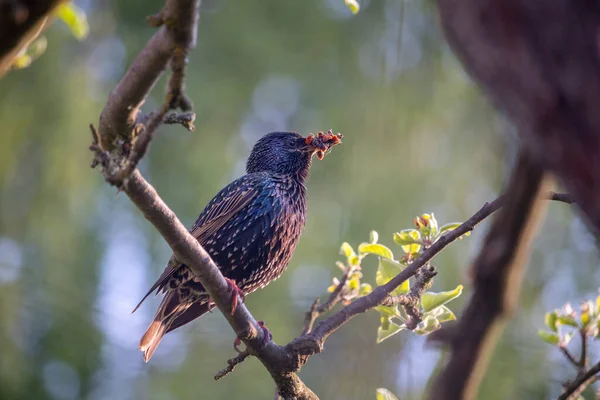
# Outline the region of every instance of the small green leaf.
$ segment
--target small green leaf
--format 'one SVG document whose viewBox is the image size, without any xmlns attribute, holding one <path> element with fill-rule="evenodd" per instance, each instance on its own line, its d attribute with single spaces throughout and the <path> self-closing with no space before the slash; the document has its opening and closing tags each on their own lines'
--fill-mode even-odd
<svg viewBox="0 0 600 400">
<path fill-rule="evenodd" d="M 373 290 L 371 285 L 367 283 L 362 283 L 360 286 L 359 293 L 360 297 L 365 296 L 371 293 L 372 291 Z"/>
<path fill-rule="evenodd" d="M 557 333 L 545 331 L 543 330 L 538 330 L 538 335 L 547 343 L 551 345 L 556 346 L 559 344 L 559 337 Z"/>
<path fill-rule="evenodd" d="M 391 320 L 389 316 L 381 314 L 383 315 L 380 317 L 381 329 L 385 331 L 390 329 Z"/>
<path fill-rule="evenodd" d="M 415 229 L 407 229 L 393 234 L 393 238 L 396 243 L 401 246 L 405 253 L 415 253 L 419 251 L 421 247 L 420 241 L 421 235 L 419 231 Z"/>
<path fill-rule="evenodd" d="M 548 328 L 555 332 L 557 332 L 557 316 L 556 312 L 549 312 L 545 314 L 545 323 Z"/>
<path fill-rule="evenodd" d="M 431 333 L 437 330 L 441 327 L 441 325 L 437 318 L 430 316 L 428 316 L 420 323 L 414 331 L 417 334 L 422 335 L 426 335 Z"/>
<path fill-rule="evenodd" d="M 58 6 L 56 14 L 58 18 L 62 20 L 69 28 L 74 36 L 79 40 L 84 40 L 87 36 L 89 31 L 89 27 L 86 16 L 84 11 L 77 7 L 71 2 L 65 3 Z"/>
<path fill-rule="evenodd" d="M 442 234 L 446 232 L 451 231 L 459 227 L 462 223 L 460 222 L 452 222 L 454 223 L 449 223 L 445 224 L 439 228 L 439 233 Z"/>
<path fill-rule="evenodd" d="M 341 254 L 346 256 L 348 258 L 355 254 L 355 253 L 351 245 L 348 244 L 350 243 L 345 242 L 341 244 L 340 252 Z"/>
<path fill-rule="evenodd" d="M 360 4 L 355 0 L 344 0 L 346 6 L 350 9 L 352 13 L 356 15 L 359 12 L 360 8 Z"/>
<path fill-rule="evenodd" d="M 393 259 L 393 254 L 391 250 L 385 246 L 380 244 L 374 244 L 362 243 L 358 248 L 359 254 L 373 254 L 389 259 Z"/>
<path fill-rule="evenodd" d="M 461 295 L 463 287 L 461 284 L 457 288 L 451 291 L 439 292 L 441 293 L 428 292 L 424 293 L 421 299 L 421 305 L 424 311 L 427 312 L 432 310 L 440 306 L 445 304 Z"/>
<path fill-rule="evenodd" d="M 396 243 L 401 246 L 408 245 L 415 243 L 420 239 L 420 232 L 415 229 L 408 229 L 398 232 L 394 233 L 393 238 Z"/>
<path fill-rule="evenodd" d="M 582 325 L 584 328 L 588 326 L 590 322 L 591 318 L 590 319 L 590 314 L 588 310 L 586 310 L 582 312 L 580 318 Z"/>
<path fill-rule="evenodd" d="M 431 231 L 430 234 L 433 236 L 437 235 L 438 231 L 438 223 L 434 216 L 434 213 L 431 213 L 430 220 L 429 222 Z"/>
<path fill-rule="evenodd" d="M 377 337 L 377 343 L 380 343 L 390 337 L 401 331 L 406 329 L 406 325 L 399 325 L 393 322 L 388 319 L 386 323 L 383 322 L 384 318 L 382 318 L 382 325 L 378 328 Z"/>
<path fill-rule="evenodd" d="M 558 315 L 556 324 L 559 325 L 566 325 L 574 327 L 579 327 L 578 323 L 576 321 L 573 316 L 569 315 Z"/>
<path fill-rule="evenodd" d="M 431 316 L 435 318 L 441 323 L 453 320 L 456 320 L 456 317 L 454 313 L 447 307 L 443 305 L 438 307 L 437 307 L 431 311 L 426 313 L 424 313 L 424 317 Z"/>
<path fill-rule="evenodd" d="M 383 388 L 378 388 L 376 392 L 376 400 L 398 400 L 398 398 L 391 392 L 387 389 Z"/>
<path fill-rule="evenodd" d="M 28 47 L 21 51 L 19 55 L 13 59 L 11 67 L 14 69 L 21 69 L 30 66 L 32 62 L 39 58 L 45 51 L 47 47 L 47 41 L 46 37 L 42 36 L 34 40 Z"/>
<path fill-rule="evenodd" d="M 377 311 L 381 314 L 382 318 L 399 317 L 400 315 L 397 306 L 392 307 L 382 306 L 378 306 L 374 308 Z"/>
<path fill-rule="evenodd" d="M 376 282 L 378 286 L 384 285 L 388 282 L 403 270 L 403 266 L 399 263 L 393 260 L 385 258 L 380 257 L 378 267 L 376 274 Z M 408 293 L 410 289 L 410 284 L 408 280 L 407 280 L 392 292 L 392 295 L 399 295 Z"/>
<path fill-rule="evenodd" d="M 378 242 L 378 232 L 374 230 L 373 230 L 371 231 L 370 232 L 370 243 L 374 244 Z"/>
</svg>

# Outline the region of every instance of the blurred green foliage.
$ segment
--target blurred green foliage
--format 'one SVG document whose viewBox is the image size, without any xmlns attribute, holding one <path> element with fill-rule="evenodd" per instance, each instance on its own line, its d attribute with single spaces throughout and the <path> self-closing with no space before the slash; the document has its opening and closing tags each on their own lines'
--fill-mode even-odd
<svg viewBox="0 0 600 400">
<path fill-rule="evenodd" d="M 359 243 L 373 226 L 387 238 L 404 222 L 426 208 L 444 220 L 464 220 L 498 192 L 515 147 L 511 128 L 491 110 L 450 52 L 439 31 L 435 9 L 428 1 L 360 1 L 361 11 L 355 15 L 339 0 L 280 1 L 203 0 L 197 46 L 190 58 L 187 87 L 197 112 L 196 131 L 191 134 L 180 127 L 162 126 L 140 168 L 181 220 L 190 225 L 214 193 L 240 174 L 250 147 L 261 134 L 278 128 L 304 133 L 331 128 L 344 134 L 344 145 L 313 165 L 308 185 L 308 218 L 304 234 L 287 272 L 276 282 L 245 300 L 253 314 L 266 322 L 278 343 L 285 343 L 299 334 L 306 309 L 325 291 L 337 270 L 333 267 L 340 242 Z M 260 363 L 251 358 L 220 383 L 212 378 L 231 356 L 234 334 L 217 312 L 168 335 L 150 364 L 144 364 L 136 345 L 160 300 L 150 301 L 135 314 L 129 313 L 163 268 L 170 254 L 166 244 L 123 195 L 117 195 L 90 166 L 88 123 L 95 123 L 107 98 L 129 64 L 155 30 L 145 24 L 145 17 L 160 10 L 160 0 L 103 1 L 85 0 L 74 2 L 88 16 L 89 34 L 84 42 L 75 41 L 65 24 L 55 24 L 46 32 L 47 52 L 27 69 L 12 71 L 0 81 L 0 399 L 271 399 L 274 384 Z M 512 398 L 545 399 L 560 391 L 560 381 L 570 372 L 536 336 L 537 323 L 546 312 L 580 293 L 595 292 L 597 281 L 595 244 L 581 223 L 563 204 L 554 204 L 535 249 L 523 290 L 519 313 L 502 338 L 482 387 L 481 397 L 489 400 Z M 440 355 L 416 335 L 398 335 L 376 345 L 377 313 L 368 313 L 348 323 L 328 341 L 324 353 L 311 358 L 300 374 L 322 399 L 371 399 L 377 387 L 387 387 L 401 399 L 420 398 Z M 485 223 L 466 241 L 456 242 L 435 259 L 440 270 L 433 291 L 459 286 L 485 230 Z M 163 100 L 164 78 L 145 104 L 149 111 Z M 458 317 L 464 300 L 462 295 L 452 305 Z M 377 269 L 375 257 L 365 260 L 364 268 Z"/>
<path fill-rule="evenodd" d="M 72 2 L 62 3 L 56 9 L 55 16 L 66 24 L 72 33 L 77 39 L 82 40 L 86 38 L 89 31 L 89 27 L 85 13 Z M 47 45 L 47 40 L 45 36 L 41 36 L 36 38 L 17 55 L 12 64 L 12 69 L 21 69 L 30 66 L 32 62 L 38 58 L 45 52 Z"/>
</svg>

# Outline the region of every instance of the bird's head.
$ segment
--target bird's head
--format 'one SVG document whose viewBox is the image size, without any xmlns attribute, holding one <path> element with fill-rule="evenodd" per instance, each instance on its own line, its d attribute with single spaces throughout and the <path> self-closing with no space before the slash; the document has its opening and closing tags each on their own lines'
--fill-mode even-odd
<svg viewBox="0 0 600 400">
<path fill-rule="evenodd" d="M 297 176 L 301 179 L 305 179 L 311 164 L 312 156 L 317 154 L 318 158 L 322 159 L 325 152 L 335 145 L 341 143 L 341 134 L 334 135 L 330 130 L 327 134 L 319 133 L 318 136 L 311 135 L 304 137 L 296 133 L 288 132 L 275 132 L 269 133 L 260 138 L 254 146 L 247 162 L 246 169 L 247 173 L 262 172 L 267 172 L 281 174 L 286 174 Z"/>
</svg>

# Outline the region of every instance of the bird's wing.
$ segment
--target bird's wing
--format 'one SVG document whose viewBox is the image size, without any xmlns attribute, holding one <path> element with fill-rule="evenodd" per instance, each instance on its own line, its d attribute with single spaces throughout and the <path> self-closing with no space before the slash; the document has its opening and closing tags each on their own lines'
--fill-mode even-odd
<svg viewBox="0 0 600 400">
<path fill-rule="evenodd" d="M 218 193 L 209 203 L 202 212 L 189 232 L 204 246 L 207 239 L 216 232 L 229 220 L 234 217 L 259 194 L 259 186 L 251 184 L 254 180 L 252 175 L 246 175 L 230 184 Z M 149 295 L 157 289 L 160 291 L 166 284 L 174 273 L 179 269 L 180 264 L 176 262 L 173 255 L 167 266 L 161 275 L 133 311 L 134 313 Z"/>
<path fill-rule="evenodd" d="M 202 244 L 223 226 L 226 222 L 232 218 L 254 199 L 259 193 L 259 188 L 242 185 L 242 186 L 214 198 L 205 209 L 189 232 Z"/>
</svg>

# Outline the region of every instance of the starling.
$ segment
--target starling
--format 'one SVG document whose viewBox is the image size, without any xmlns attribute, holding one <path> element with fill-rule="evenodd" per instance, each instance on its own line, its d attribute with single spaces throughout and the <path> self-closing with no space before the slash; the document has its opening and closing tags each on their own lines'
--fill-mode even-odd
<svg viewBox="0 0 600 400">
<path fill-rule="evenodd" d="M 313 154 L 320 159 L 329 148 L 340 142 L 341 134 L 333 135 L 330 131 L 324 135 L 321 131 L 316 137 L 312 134 L 305 138 L 296 133 L 284 132 L 273 132 L 265 135 L 255 144 L 247 161 L 246 174 L 221 190 L 207 205 L 189 231 L 210 255 L 232 287 L 242 296 L 265 286 L 279 277 L 288 265 L 299 239 L 305 223 L 306 205 L 306 189 L 304 183 L 309 171 Z M 152 323 L 140 341 L 139 348 L 143 353 L 146 362 L 150 359 L 165 334 L 205 314 L 214 307 L 206 291 L 195 275 L 186 265 L 176 263 L 173 256 L 163 273 L 137 306 L 136 310 L 153 290 L 165 294 Z M 237 301 L 237 294 L 234 290 L 233 308 Z"/>
</svg>

